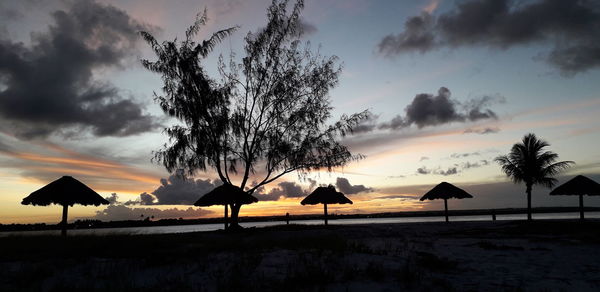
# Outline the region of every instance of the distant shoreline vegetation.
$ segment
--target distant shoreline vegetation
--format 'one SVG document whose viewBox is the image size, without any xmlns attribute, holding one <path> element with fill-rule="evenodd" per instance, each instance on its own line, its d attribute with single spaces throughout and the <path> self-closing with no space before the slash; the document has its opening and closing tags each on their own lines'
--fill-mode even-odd
<svg viewBox="0 0 600 292">
<path fill-rule="evenodd" d="M 68 224 L 69 229 L 87 229 L 110 228 L 139 227 L 162 226 L 192 225 L 203 224 L 216 224 L 223 223 L 223 218 L 184 219 L 180 218 L 178 219 L 162 219 L 154 221 L 146 220 L 128 220 L 104 222 L 100 220 L 84 219 Z M 329 214 L 329 220 L 342 219 L 383 218 L 410 217 L 433 217 L 444 216 L 444 211 L 407 211 L 403 212 L 394 212 L 359 214 Z M 450 216 L 501 215 L 526 214 L 527 208 L 502 208 L 500 209 L 486 209 L 452 210 L 448 212 Z M 0 232 L 5 231 L 27 231 L 50 230 L 60 230 L 60 224 L 47 224 L 43 223 L 25 224 L 0 224 Z M 533 209 L 533 213 L 556 213 L 579 212 L 579 207 L 537 207 Z M 240 217 L 240 222 L 254 222 L 281 221 L 283 225 L 286 220 L 286 216 L 258 216 Z M 291 222 L 299 220 L 321 220 L 324 216 L 320 214 L 310 214 L 306 215 L 290 215 L 289 219 Z M 600 207 L 585 207 L 585 211 L 591 212 L 600 211 Z"/>
</svg>

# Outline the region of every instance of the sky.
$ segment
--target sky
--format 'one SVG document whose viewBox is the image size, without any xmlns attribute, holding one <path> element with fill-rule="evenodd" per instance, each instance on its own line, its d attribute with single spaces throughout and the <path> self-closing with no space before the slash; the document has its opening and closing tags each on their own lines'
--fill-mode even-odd
<svg viewBox="0 0 600 292">
<path fill-rule="evenodd" d="M 330 93 L 333 117 L 369 110 L 374 114 L 342 142 L 353 152 L 367 157 L 332 172 L 313 172 L 303 179 L 293 172 L 263 188 L 258 196 L 261 202 L 242 207 L 241 216 L 321 213 L 321 206 L 301 206 L 298 202 L 318 185 L 333 184 L 355 202 L 351 205 L 331 205 L 328 212 L 343 214 L 443 209 L 442 201 L 419 202 L 418 198 L 435 185 L 446 180 L 470 192 L 475 198 L 449 201 L 449 209 L 526 207 L 525 186 L 510 183 L 493 158 L 504 154 L 527 133 L 533 133 L 550 143 L 548 149 L 577 164 L 557 177 L 561 184 L 579 173 L 600 181 L 600 5 L 594 1 L 426 0 L 420 1 L 306 0 L 301 20 L 305 32 L 301 39 L 325 56 L 337 56 L 343 68 L 338 85 Z M 218 45 L 204 64 L 208 73 L 218 78 L 216 63 L 219 55 L 242 57 L 244 35 L 266 25 L 266 9 L 271 1 L 213 0 L 204 1 L 124 0 L 68 1 L 0 0 L 0 223 L 58 223 L 61 206 L 26 206 L 19 204 L 25 196 L 63 175 L 72 175 L 111 201 L 110 206 L 77 206 L 70 209 L 69 220 L 86 219 L 119 220 L 140 218 L 142 214 L 159 218 L 221 217 L 222 207 L 196 208 L 191 204 L 218 184 L 214 171 L 200 172 L 188 179 L 180 179 L 151 158 L 168 141 L 163 127 L 175 123 L 164 115 L 153 99 L 153 93 L 161 94 L 161 77 L 143 68 L 139 60 L 156 58 L 137 32 L 148 31 L 161 41 L 180 37 L 206 7 L 209 19 L 198 35 L 199 40 L 220 29 L 239 25 L 238 31 Z M 533 206 L 577 206 L 576 197 L 549 197 L 549 189 L 534 187 Z M 600 198 L 585 198 L 587 206 L 600 206 Z"/>
</svg>

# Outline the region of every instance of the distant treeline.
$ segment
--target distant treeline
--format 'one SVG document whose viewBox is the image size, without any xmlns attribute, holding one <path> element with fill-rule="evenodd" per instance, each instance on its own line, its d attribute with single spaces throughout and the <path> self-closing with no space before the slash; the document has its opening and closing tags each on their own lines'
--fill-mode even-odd
<svg viewBox="0 0 600 292">
<path fill-rule="evenodd" d="M 78 220 L 69 224 L 69 229 L 113 228 L 129 227 L 165 226 L 180 225 L 210 224 L 223 223 L 223 218 L 180 219 L 162 219 L 153 221 L 146 219 L 142 220 L 129 220 L 105 222 L 98 220 Z M 416 217 L 429 217 L 444 216 L 444 211 L 406 211 L 404 212 L 395 212 L 364 214 L 329 214 L 329 220 L 342 219 L 381 218 Z M 448 212 L 452 216 L 500 215 L 517 214 L 526 214 L 526 208 L 505 208 L 501 209 L 485 209 L 463 210 L 454 210 Z M 60 224 L 53 224 L 38 223 L 34 224 L 0 224 L 0 231 L 25 231 L 48 230 L 60 229 Z M 554 213 L 579 212 L 579 207 L 539 207 L 533 209 L 533 213 Z M 240 222 L 245 222 L 286 221 L 289 217 L 283 216 L 264 216 L 240 217 Z M 289 221 L 306 220 L 319 220 L 323 218 L 322 214 L 310 214 L 306 215 L 290 215 Z M 600 211 L 600 207 L 585 207 L 586 212 Z"/>
</svg>

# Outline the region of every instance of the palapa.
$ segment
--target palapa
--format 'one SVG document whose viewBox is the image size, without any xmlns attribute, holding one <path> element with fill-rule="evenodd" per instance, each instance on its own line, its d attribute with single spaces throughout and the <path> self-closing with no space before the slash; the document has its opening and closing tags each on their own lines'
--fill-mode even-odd
<svg viewBox="0 0 600 292">
<path fill-rule="evenodd" d="M 473 196 L 461 189 L 451 184 L 446 182 L 442 182 L 429 191 L 424 196 L 420 198 L 420 201 L 428 200 L 443 199 L 445 208 L 445 216 L 446 222 L 449 222 L 448 213 L 447 200 L 453 198 L 459 199 L 468 198 L 473 198 Z"/>
<path fill-rule="evenodd" d="M 600 184 L 596 182 L 589 178 L 582 175 L 579 175 L 561 185 L 556 188 L 550 192 L 550 195 L 570 195 L 579 196 L 579 200 L 580 218 L 582 221 L 584 218 L 584 212 L 583 195 L 594 196 L 600 196 Z"/>
<path fill-rule="evenodd" d="M 196 206 L 203 206 L 224 205 L 224 212 L 225 230 L 228 226 L 227 217 L 228 219 L 228 205 L 235 204 L 250 204 L 258 201 L 258 199 L 244 191 L 240 188 L 236 186 L 229 184 L 224 184 L 220 186 L 215 188 L 211 191 L 207 193 L 197 200 L 194 204 Z"/>
<path fill-rule="evenodd" d="M 63 206 L 63 214 L 61 223 L 62 227 L 61 235 L 66 236 L 68 206 L 72 206 L 75 204 L 80 204 L 85 206 L 90 205 L 98 206 L 102 204 L 110 204 L 107 200 L 103 198 L 96 192 L 81 182 L 70 176 L 63 176 L 27 196 L 22 201 L 22 205 L 35 205 L 46 206 L 52 204 L 58 204 Z"/>
<path fill-rule="evenodd" d="M 328 225 L 327 212 L 327 204 L 353 204 L 353 202 L 349 199 L 341 192 L 337 192 L 334 186 L 330 185 L 326 187 L 319 187 L 316 189 L 309 195 L 301 201 L 301 205 L 307 205 L 324 204 L 324 217 L 325 225 Z"/>
</svg>

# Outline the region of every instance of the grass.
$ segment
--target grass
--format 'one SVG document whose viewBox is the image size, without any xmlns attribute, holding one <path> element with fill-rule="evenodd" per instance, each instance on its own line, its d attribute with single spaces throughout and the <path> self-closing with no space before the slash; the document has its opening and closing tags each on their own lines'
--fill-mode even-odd
<svg viewBox="0 0 600 292">
<path fill-rule="evenodd" d="M 493 251 L 508 258 L 515 252 L 526 255 L 534 251 L 515 246 L 502 245 L 508 239 L 520 239 L 523 243 L 532 238 L 556 238 L 568 244 L 578 244 L 564 239 L 573 239 L 594 246 L 600 237 L 600 221 L 581 224 L 577 222 L 524 222 L 486 225 L 477 223 L 470 225 L 465 223 L 406 225 L 406 230 L 401 226 L 391 229 L 384 226 L 279 226 L 245 230 L 238 233 L 216 232 L 150 235 L 79 236 L 64 238 L 52 236 L 24 237 L 0 237 L 0 291 L 59 291 L 63 290 L 118 291 L 308 291 L 330 290 L 334 286 L 342 290 L 353 287 L 353 283 L 365 283 L 392 290 L 462 290 L 456 280 L 464 273 L 472 273 L 465 267 L 469 259 L 466 252 L 450 256 L 435 248 L 440 244 L 456 240 L 461 248 L 474 252 Z M 540 244 L 535 248 L 550 253 L 556 249 Z M 593 261 L 591 269 L 598 269 L 598 263 Z M 508 266 L 507 271 L 517 267 Z M 465 245 L 464 239 L 472 243 Z"/>
</svg>

